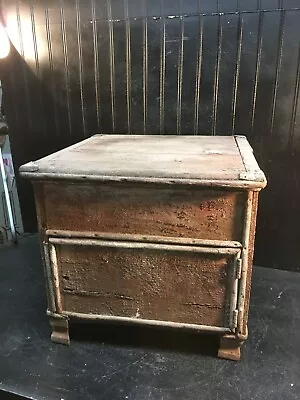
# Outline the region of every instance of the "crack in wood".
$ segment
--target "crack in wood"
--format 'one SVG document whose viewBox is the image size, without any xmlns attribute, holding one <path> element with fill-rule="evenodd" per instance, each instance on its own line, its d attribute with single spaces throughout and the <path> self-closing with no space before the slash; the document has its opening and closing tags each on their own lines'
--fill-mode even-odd
<svg viewBox="0 0 300 400">
<path fill-rule="evenodd" d="M 218 306 L 210 304 L 204 303 L 189 302 L 187 303 L 183 303 L 183 305 L 191 306 L 204 307 L 208 308 L 219 309 L 221 310 L 225 307 L 219 306 Z"/>
<path fill-rule="evenodd" d="M 86 296 L 99 297 L 113 297 L 121 299 L 128 300 L 132 301 L 135 300 L 134 298 L 120 294 L 112 293 L 103 293 L 96 291 L 90 291 L 78 290 L 68 287 L 64 287 L 63 290 L 63 292 L 70 294 Z"/>
</svg>

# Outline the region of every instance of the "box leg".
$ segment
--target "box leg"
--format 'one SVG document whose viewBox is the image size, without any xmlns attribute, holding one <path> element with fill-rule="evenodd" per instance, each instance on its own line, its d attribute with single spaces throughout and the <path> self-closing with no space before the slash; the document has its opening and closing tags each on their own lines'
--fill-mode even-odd
<svg viewBox="0 0 300 400">
<path fill-rule="evenodd" d="M 221 358 L 237 361 L 240 360 L 241 355 L 240 351 L 240 347 L 242 343 L 236 336 L 232 335 L 225 335 L 220 338 L 220 345 L 218 353 L 218 357 Z"/>
<path fill-rule="evenodd" d="M 69 330 L 69 326 L 68 319 L 62 318 L 60 318 L 50 317 L 50 323 L 52 327 L 52 330 L 51 339 L 53 342 L 67 345 L 70 345 Z"/>
</svg>

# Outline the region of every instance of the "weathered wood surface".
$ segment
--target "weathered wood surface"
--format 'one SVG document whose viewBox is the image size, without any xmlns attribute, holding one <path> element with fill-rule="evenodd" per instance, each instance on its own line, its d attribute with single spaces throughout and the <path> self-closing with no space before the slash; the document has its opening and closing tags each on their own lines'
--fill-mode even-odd
<svg viewBox="0 0 300 400">
<path fill-rule="evenodd" d="M 164 250 L 148 248 L 96 247 L 92 246 L 56 245 L 57 250 L 61 284 L 62 307 L 64 311 L 100 314 L 137 318 L 152 319 L 225 327 L 229 327 L 229 312 L 232 282 L 232 274 L 234 255 L 226 254 L 206 254 L 183 251 Z"/>
<path fill-rule="evenodd" d="M 247 141 L 244 137 L 164 137 L 97 135 L 89 139 L 26 167 L 34 173 L 36 199 L 41 237 L 46 249 L 49 243 L 52 250 L 51 277 L 48 288 L 53 318 L 105 319 L 109 321 L 131 321 L 192 328 L 224 333 L 233 332 L 221 340 L 219 357 L 239 360 L 241 341 L 246 340 L 258 191 L 267 184 Z M 60 333 L 64 335 L 67 343 L 67 328 L 53 324 L 53 338 L 61 342 Z M 52 286 L 56 293 L 49 291 Z"/>
<path fill-rule="evenodd" d="M 169 179 L 173 178 L 186 179 L 227 180 L 239 180 L 240 174 L 247 172 L 240 154 L 241 150 L 246 159 L 251 159 L 256 170 L 260 170 L 253 156 L 251 147 L 245 143 L 240 150 L 233 136 L 221 136 L 217 137 L 205 136 L 163 136 L 123 135 L 96 135 L 84 141 L 33 163 L 27 164 L 20 169 L 21 172 L 49 173 L 57 176 L 66 174 L 79 175 L 89 177 L 94 175 L 112 177 L 121 176 L 125 177 L 162 178 Z"/>
<path fill-rule="evenodd" d="M 44 187 L 46 216 L 46 224 L 48 229 L 138 234 L 206 239 L 229 241 L 242 241 L 244 209 L 246 198 L 246 193 L 220 190 L 181 188 L 174 188 L 146 185 L 112 185 L 64 184 L 46 183 Z"/>
<path fill-rule="evenodd" d="M 240 350 L 241 342 L 241 341 L 236 338 L 235 335 L 224 335 L 224 336 L 220 338 L 220 346 L 218 352 L 218 357 L 231 360 L 236 361 L 240 360 L 241 354 Z"/>
</svg>

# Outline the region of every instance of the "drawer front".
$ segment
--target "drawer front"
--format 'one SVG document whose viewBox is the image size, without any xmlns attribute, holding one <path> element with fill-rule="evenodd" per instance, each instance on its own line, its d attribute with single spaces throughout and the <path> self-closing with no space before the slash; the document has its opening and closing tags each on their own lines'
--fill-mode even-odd
<svg viewBox="0 0 300 400">
<path fill-rule="evenodd" d="M 179 237 L 227 241 L 242 241 L 244 213 L 247 193 L 222 190 L 216 190 L 204 188 L 198 188 L 155 186 L 128 185 L 80 184 L 79 185 L 62 183 L 45 183 L 44 192 L 46 223 L 48 229 L 125 234 L 137 234 L 170 237 Z"/>
<path fill-rule="evenodd" d="M 60 312 L 90 314 L 138 319 L 166 321 L 228 328 L 233 329 L 233 312 L 236 307 L 237 282 L 235 270 L 236 260 L 239 254 L 237 249 L 219 249 L 124 242 L 109 242 L 97 240 L 73 240 L 52 238 L 52 257 L 57 267 L 58 281 L 58 301 Z"/>
</svg>

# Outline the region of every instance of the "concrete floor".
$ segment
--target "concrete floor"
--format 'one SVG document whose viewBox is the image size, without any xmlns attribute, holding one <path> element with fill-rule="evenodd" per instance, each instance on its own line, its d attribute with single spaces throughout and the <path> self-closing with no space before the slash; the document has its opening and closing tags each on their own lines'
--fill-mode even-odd
<svg viewBox="0 0 300 400">
<path fill-rule="evenodd" d="M 0 248 L 0 314 L 2 322 L 0 328 L 0 393 L 0 399 L 10 398 L 8 393 L 18 394 L 24 398 L 74 400 L 79 399 L 182 400 L 231 399 L 288 400 L 300 398 L 300 274 L 256 267 L 254 271 L 249 328 L 250 336 L 243 348 L 241 362 L 216 359 L 217 341 L 215 337 L 164 330 L 86 325 L 74 325 L 71 330 L 71 347 L 53 344 L 50 340 L 50 330 L 45 311 L 45 292 L 37 238 L 33 236 L 22 239 L 18 245 Z"/>
</svg>

